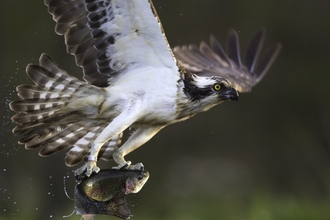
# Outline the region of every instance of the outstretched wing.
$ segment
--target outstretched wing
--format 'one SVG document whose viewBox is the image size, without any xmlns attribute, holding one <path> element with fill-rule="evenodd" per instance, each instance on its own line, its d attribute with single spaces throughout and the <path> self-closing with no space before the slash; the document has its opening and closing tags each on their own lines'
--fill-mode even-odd
<svg viewBox="0 0 330 220">
<path fill-rule="evenodd" d="M 268 70 L 276 58 L 281 48 L 281 44 L 276 44 L 268 50 L 261 61 L 257 62 L 265 37 L 265 29 L 262 29 L 258 31 L 252 40 L 246 51 L 244 60 L 242 63 L 240 52 L 238 35 L 235 30 L 231 30 L 228 35 L 227 42 L 227 55 L 218 41 L 212 36 L 210 38 L 210 46 L 203 41 L 198 48 L 196 45 L 182 46 L 178 46 L 173 49 L 173 52 L 176 57 L 183 65 L 187 69 L 201 76 L 220 76 L 230 81 L 235 89 L 240 92 L 249 92 L 255 84 L 259 82 Z"/>
<path fill-rule="evenodd" d="M 56 31 L 59 35 L 64 35 L 67 47 L 67 51 L 75 56 L 76 63 L 84 69 L 84 79 L 89 83 L 101 87 L 105 87 L 109 85 L 112 78 L 129 66 L 134 65 L 142 65 L 163 66 L 173 68 L 176 66 L 175 60 L 169 47 L 160 22 L 151 0 L 140 0 L 136 1 L 128 0 L 43 0 L 49 9 L 49 13 L 53 15 L 53 19 L 57 22 Z"/>
</svg>

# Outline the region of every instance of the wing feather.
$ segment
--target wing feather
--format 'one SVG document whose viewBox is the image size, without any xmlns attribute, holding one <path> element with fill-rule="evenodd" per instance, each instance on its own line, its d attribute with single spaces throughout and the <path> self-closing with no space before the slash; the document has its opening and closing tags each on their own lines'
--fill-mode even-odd
<svg viewBox="0 0 330 220">
<path fill-rule="evenodd" d="M 230 30 L 228 35 L 227 42 L 227 49 L 229 58 L 233 60 L 238 66 L 239 67 L 243 66 L 242 65 L 240 57 L 239 39 L 237 32 L 234 30 Z"/>
<path fill-rule="evenodd" d="M 259 82 L 263 77 L 269 69 L 275 60 L 279 52 L 280 52 L 281 46 L 282 45 L 278 44 L 276 45 L 275 45 L 268 50 L 260 62 L 259 66 L 257 67 L 255 72 L 258 74 L 257 82 Z"/>
<path fill-rule="evenodd" d="M 126 0 L 45 0 L 44 3 L 49 7 L 49 13 L 53 15 L 53 19 L 57 22 L 55 30 L 59 35 L 64 35 L 67 47 L 67 51 L 75 56 L 77 65 L 82 67 L 84 71 L 84 79 L 89 83 L 100 87 L 104 87 L 109 85 L 112 78 L 129 66 L 135 64 L 141 65 L 162 66 L 177 69 L 176 63 L 167 41 L 159 19 L 155 10 L 150 0 L 140 0 L 136 1 Z"/>
<path fill-rule="evenodd" d="M 255 36 L 251 41 L 246 51 L 244 61 L 248 71 L 250 72 L 254 72 L 255 66 L 262 48 L 263 42 L 264 44 L 265 34 L 265 29 L 261 27 L 260 31 L 257 32 Z"/>
<path fill-rule="evenodd" d="M 220 65 L 225 66 L 231 66 L 231 62 L 229 58 L 226 54 L 223 48 L 216 38 L 212 35 L 211 34 L 210 41 L 210 45 L 213 52 L 212 53 L 215 57 L 219 57 L 221 59 L 217 59 L 220 63 Z"/>
</svg>

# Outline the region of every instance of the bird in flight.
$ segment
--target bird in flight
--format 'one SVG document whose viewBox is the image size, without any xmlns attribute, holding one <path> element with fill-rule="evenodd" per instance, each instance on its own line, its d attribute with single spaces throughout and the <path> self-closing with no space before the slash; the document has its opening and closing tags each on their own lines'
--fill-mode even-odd
<svg viewBox="0 0 330 220">
<path fill-rule="evenodd" d="M 212 35 L 208 46 L 204 41 L 198 46 L 192 45 L 170 48 L 159 18 L 151 0 L 43 0 L 56 23 L 56 33 L 64 36 L 68 53 L 73 54 L 77 65 L 83 68 L 84 82 L 72 76 L 62 69 L 46 54 L 42 54 L 39 60 L 39 65 L 29 64 L 26 69 L 27 75 L 36 85 L 21 85 L 16 88 L 21 99 L 10 103 L 11 109 L 18 113 L 11 118 L 17 125 L 12 131 L 23 136 L 19 143 L 24 144 L 27 149 L 40 148 L 39 155 L 47 156 L 62 150 L 68 150 L 65 160 L 66 165 L 73 166 L 85 159 L 84 165 L 76 170 L 76 174 L 90 176 L 92 172 L 98 172 L 97 160 L 102 159 L 115 161 L 117 169 L 143 170 L 143 163 L 132 164 L 123 157 L 148 141 L 165 126 L 188 119 L 195 115 L 227 100 L 238 100 L 238 92 L 249 92 L 253 86 L 259 82 L 268 70 L 279 53 L 281 45 L 277 44 L 270 48 L 259 62 L 258 60 L 265 36 L 264 28 L 258 31 L 247 48 L 243 62 L 241 58 L 237 32 L 233 30 L 229 32 L 227 42 L 227 53 Z M 121 141 L 124 131 L 131 128 L 135 130 L 121 146 Z"/>
</svg>

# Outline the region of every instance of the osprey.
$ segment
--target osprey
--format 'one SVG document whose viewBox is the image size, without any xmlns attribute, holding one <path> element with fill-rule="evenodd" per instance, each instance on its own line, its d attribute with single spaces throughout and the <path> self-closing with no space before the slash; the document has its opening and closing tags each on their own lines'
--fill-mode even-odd
<svg viewBox="0 0 330 220">
<path fill-rule="evenodd" d="M 17 125 L 12 132 L 24 135 L 19 143 L 24 144 L 27 149 L 41 147 L 39 155 L 47 156 L 64 149 L 69 149 L 65 159 L 66 166 L 74 166 L 86 157 L 86 163 L 75 173 L 90 176 L 92 172 L 98 172 L 97 160 L 102 159 L 108 160 L 113 159 L 117 164 L 116 169 L 124 168 L 134 170 L 143 169 L 143 163 L 132 164 L 124 159 L 126 155 L 144 144 L 165 126 L 188 119 L 193 116 L 227 100 L 238 100 L 238 92 L 247 92 L 262 79 L 280 51 L 281 45 L 277 44 L 271 48 L 257 65 L 257 61 L 264 40 L 265 30 L 259 30 L 248 46 L 243 63 L 241 60 L 237 32 L 232 30 L 228 33 L 227 54 L 212 35 L 208 46 L 204 41 L 198 47 L 194 45 L 170 48 L 164 33 L 161 23 L 151 0 L 44 0 L 56 23 L 56 34 L 64 35 L 68 53 L 74 54 L 76 63 L 83 69 L 85 82 L 71 76 L 57 65 L 48 55 L 42 53 L 38 65 L 28 64 L 26 73 L 36 85 L 21 85 L 16 88 L 21 99 L 10 103 L 11 109 L 17 113 L 12 119 Z M 123 132 L 132 127 L 134 131 L 127 141 L 120 146 Z"/>
</svg>

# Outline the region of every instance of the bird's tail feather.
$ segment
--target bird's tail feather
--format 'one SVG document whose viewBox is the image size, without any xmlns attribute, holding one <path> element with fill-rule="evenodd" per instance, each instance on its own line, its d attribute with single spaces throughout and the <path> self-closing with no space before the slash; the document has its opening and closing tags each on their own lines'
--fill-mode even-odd
<svg viewBox="0 0 330 220">
<path fill-rule="evenodd" d="M 27 75 L 34 81 L 35 85 L 22 85 L 17 87 L 18 94 L 21 99 L 10 103 L 10 108 L 18 113 L 12 117 L 13 121 L 18 124 L 13 130 L 14 133 L 23 134 L 23 138 L 18 143 L 24 144 L 27 149 L 31 148 L 42 147 L 38 155 L 47 156 L 64 149 L 72 148 L 68 153 L 66 159 L 66 165 L 72 166 L 78 163 L 89 153 L 91 144 L 97 136 L 104 128 L 108 123 L 101 120 L 86 119 L 86 116 L 74 110 L 66 108 L 69 103 L 78 98 L 83 98 L 89 95 L 99 95 L 103 93 L 102 89 L 85 83 L 69 75 L 63 70 L 46 54 L 42 54 L 39 61 L 39 65 L 30 64 L 27 68 Z M 111 159 L 113 151 L 117 149 L 121 139 L 121 134 L 114 138 L 106 143 L 99 154 L 99 158 L 106 159 Z"/>
<path fill-rule="evenodd" d="M 20 132 L 25 129 L 26 126 L 30 128 L 35 124 L 36 125 L 58 115 L 64 116 L 67 112 L 63 111 L 63 107 L 67 105 L 74 99 L 88 95 L 96 94 L 102 94 L 102 90 L 99 88 L 85 83 L 67 74 L 64 70 L 60 69 L 56 63 L 48 56 L 46 54 L 42 54 L 40 58 L 40 65 L 29 64 L 27 67 L 27 75 L 34 81 L 36 85 L 21 85 L 17 87 L 18 94 L 21 98 L 21 100 L 14 101 L 10 103 L 10 108 L 14 111 L 19 112 L 11 119 L 19 125 L 12 131 L 15 133 Z"/>
</svg>

